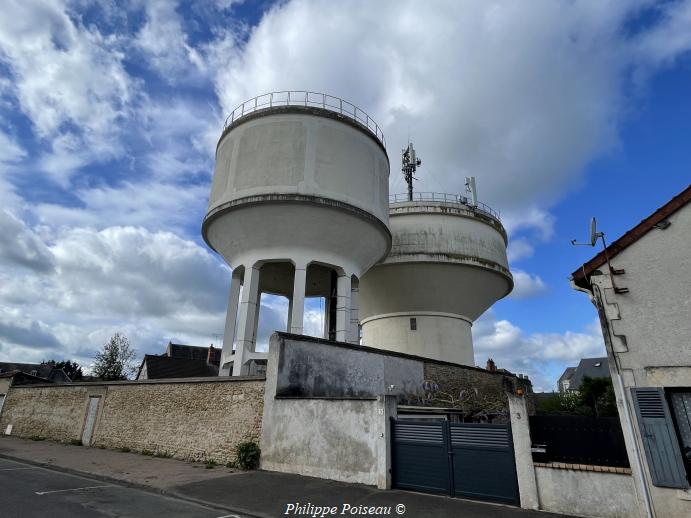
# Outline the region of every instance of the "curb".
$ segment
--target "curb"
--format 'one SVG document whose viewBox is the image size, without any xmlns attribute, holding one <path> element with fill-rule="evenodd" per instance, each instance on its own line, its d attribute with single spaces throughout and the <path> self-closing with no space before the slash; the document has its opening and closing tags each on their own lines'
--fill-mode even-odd
<svg viewBox="0 0 691 518">
<path fill-rule="evenodd" d="M 241 514 L 251 518 L 272 518 L 271 516 L 262 514 L 256 514 L 244 509 L 233 508 L 191 497 L 178 492 L 154 487 L 139 483 L 107 476 L 105 475 L 82 471 L 49 463 L 32 460 L 0 452 L 0 458 L 32 465 L 54 471 L 82 477 L 86 477 L 117 485 L 145 491 L 145 492 L 177 499 L 226 512 Z"/>
</svg>

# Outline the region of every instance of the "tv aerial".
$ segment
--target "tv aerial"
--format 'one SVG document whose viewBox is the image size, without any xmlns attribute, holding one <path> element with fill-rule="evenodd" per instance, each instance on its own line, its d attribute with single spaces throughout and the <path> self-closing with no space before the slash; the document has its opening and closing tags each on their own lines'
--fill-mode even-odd
<svg viewBox="0 0 691 518">
<path fill-rule="evenodd" d="M 422 163 L 421 159 L 417 158 L 412 142 L 409 142 L 407 148 L 402 150 L 402 172 L 408 187 L 408 200 L 413 201 L 413 180 L 417 180 L 414 176 L 417 169 Z"/>
<path fill-rule="evenodd" d="M 594 247 L 599 239 L 601 240 L 603 247 L 603 251 L 604 257 L 611 275 L 611 281 L 615 293 L 627 293 L 629 288 L 617 287 L 614 278 L 615 275 L 621 275 L 625 273 L 625 269 L 616 269 L 612 267 L 608 254 L 604 232 L 598 231 L 597 226 L 596 218 L 592 216 L 590 226 L 590 243 L 580 243 L 575 239 L 571 240 L 571 244 L 574 246 L 589 246 Z"/>
</svg>

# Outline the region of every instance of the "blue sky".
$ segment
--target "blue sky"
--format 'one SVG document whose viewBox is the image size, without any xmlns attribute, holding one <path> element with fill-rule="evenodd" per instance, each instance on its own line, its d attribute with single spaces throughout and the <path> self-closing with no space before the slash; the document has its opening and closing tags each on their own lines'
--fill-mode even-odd
<svg viewBox="0 0 691 518">
<path fill-rule="evenodd" d="M 391 193 L 405 190 L 398 170 L 399 150 L 411 136 L 424 162 L 417 189 L 460 193 L 465 175 L 476 175 L 480 200 L 499 210 L 510 235 L 510 256 L 517 289 L 474 324 L 476 362 L 482 366 L 489 355 L 502 367 L 531 375 L 537 389 L 550 389 L 565 366 L 604 352 L 594 309 L 585 296 L 569 288 L 568 275 L 596 251 L 570 245 L 571 238 L 586 239 L 589 218 L 594 215 L 611 241 L 689 185 L 691 114 L 691 1 L 607 2 L 534 1 L 438 2 L 425 11 L 415 2 L 331 2 L 312 0 L 242 2 L 225 0 L 184 3 L 157 1 L 101 2 L 48 0 L 5 2 L 0 33 L 0 361 L 37 361 L 48 358 L 71 358 L 88 365 L 104 341 L 115 331 L 125 332 L 140 353 L 160 353 L 169 339 L 202 345 L 217 341 L 223 327 L 229 268 L 203 244 L 199 232 L 208 199 L 215 144 L 225 117 L 239 102 L 268 91 L 291 89 L 322 91 L 350 100 L 368 112 L 385 131 L 392 165 Z M 266 296 L 260 320 L 260 343 L 285 320 L 285 301 Z M 319 317 L 313 303 L 306 312 L 307 326 L 317 327 Z"/>
</svg>

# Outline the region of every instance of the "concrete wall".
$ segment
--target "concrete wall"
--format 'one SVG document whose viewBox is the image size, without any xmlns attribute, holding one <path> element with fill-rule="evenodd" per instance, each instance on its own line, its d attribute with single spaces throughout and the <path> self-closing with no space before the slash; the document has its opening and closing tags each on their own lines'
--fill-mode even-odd
<svg viewBox="0 0 691 518">
<path fill-rule="evenodd" d="M 386 381 L 404 382 L 400 374 L 412 372 L 411 365 L 403 361 L 384 370 L 384 363 L 373 354 L 365 352 L 361 354 L 343 347 L 330 347 L 327 342 L 275 333 L 270 342 L 261 444 L 262 452 L 261 469 L 293 473 L 348 482 L 386 487 L 390 485 L 389 434 L 389 418 L 395 414 L 395 398 L 384 396 Z M 308 359 L 305 355 L 308 350 L 313 351 Z M 303 367 L 298 363 L 303 360 L 308 364 Z"/>
<path fill-rule="evenodd" d="M 691 491 L 657 487 L 652 485 L 630 391 L 630 387 L 691 387 L 691 348 L 688 343 L 691 332 L 691 311 L 689 307 L 689 295 L 691 288 L 691 206 L 687 205 L 667 218 L 671 225 L 664 230 L 652 229 L 634 243 L 611 259 L 612 267 L 626 271 L 613 279 L 618 287 L 626 287 L 629 291 L 623 295 L 614 293 L 611 276 L 604 265 L 601 269 L 602 275 L 592 275 L 593 291 L 591 297 L 599 311 L 609 358 L 619 413 L 634 477 L 639 482 L 636 486 L 640 512 L 645 513 L 649 501 L 655 516 L 691 516 Z"/>
<path fill-rule="evenodd" d="M 424 381 L 432 381 L 438 385 L 440 393 L 450 394 L 457 398 L 462 391 L 471 392 L 478 391 L 478 397 L 474 399 L 475 403 L 489 407 L 488 403 L 499 403 L 498 411 L 508 411 L 507 392 L 515 393 L 520 386 L 525 391 L 529 414 L 535 413 L 531 382 L 500 372 L 491 372 L 480 368 L 429 360 L 421 357 L 297 335 L 278 333 L 281 339 L 276 341 L 277 355 L 275 394 L 279 397 L 329 398 L 376 398 L 383 395 L 396 396 L 400 405 L 450 407 L 448 402 L 438 400 L 446 397 L 425 399 L 426 392 L 423 387 Z"/>
<path fill-rule="evenodd" d="M 155 453 L 164 453 L 185 460 L 212 460 L 221 463 L 235 460 L 234 447 L 242 441 L 259 441 L 264 391 L 264 381 L 260 379 L 234 378 L 197 378 L 174 380 L 153 380 L 133 382 L 90 383 L 65 385 L 11 387 L 0 421 L 2 431 L 9 424 L 13 425 L 12 434 L 22 437 L 42 436 L 48 439 L 67 441 L 80 439 L 90 395 L 101 397 L 91 445 L 110 448 L 129 448 L 134 451 L 148 450 Z"/>
<path fill-rule="evenodd" d="M 604 518 L 635 518 L 639 516 L 636 501 L 633 478 L 629 474 L 589 471 L 536 466 L 535 470 L 540 508 L 545 511 L 581 516 Z"/>
</svg>

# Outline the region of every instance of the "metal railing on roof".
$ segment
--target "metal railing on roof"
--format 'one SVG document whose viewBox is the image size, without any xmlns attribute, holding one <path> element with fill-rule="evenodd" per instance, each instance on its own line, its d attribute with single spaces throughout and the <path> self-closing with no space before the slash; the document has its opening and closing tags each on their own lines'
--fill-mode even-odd
<svg viewBox="0 0 691 518">
<path fill-rule="evenodd" d="M 226 119 L 224 125 L 224 130 L 232 123 L 251 113 L 264 109 L 281 106 L 295 106 L 316 107 L 335 112 L 352 120 L 369 130 L 385 148 L 386 144 L 382 130 L 378 125 L 366 112 L 349 102 L 334 96 L 322 93 L 303 91 L 280 91 L 263 94 L 248 100 L 236 107 Z"/>
<path fill-rule="evenodd" d="M 501 220 L 499 211 L 496 211 L 484 203 L 478 202 L 474 205 L 471 199 L 466 196 L 446 193 L 426 192 L 414 192 L 412 202 L 419 201 L 433 201 L 458 204 L 473 210 L 484 213 L 498 220 Z M 389 195 L 389 204 L 409 202 L 407 193 L 401 194 L 393 194 Z"/>
</svg>

